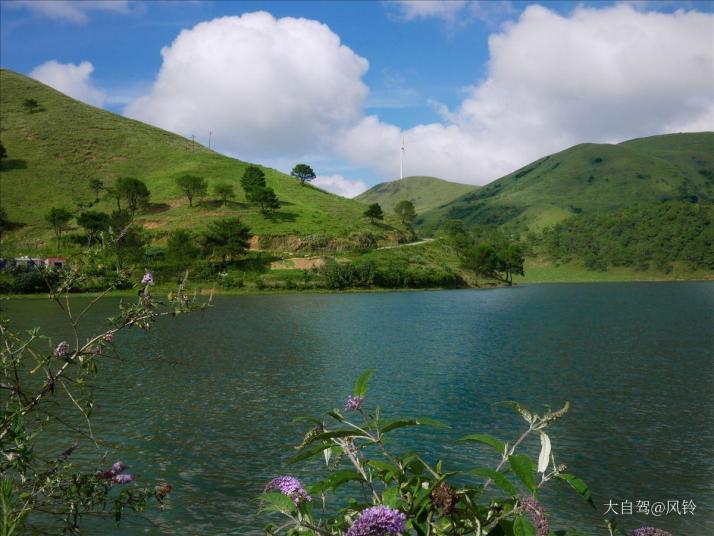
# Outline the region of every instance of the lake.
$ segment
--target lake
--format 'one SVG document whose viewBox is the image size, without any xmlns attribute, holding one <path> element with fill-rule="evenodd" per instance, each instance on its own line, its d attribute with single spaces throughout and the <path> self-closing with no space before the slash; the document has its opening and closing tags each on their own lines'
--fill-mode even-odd
<svg viewBox="0 0 714 536">
<path fill-rule="evenodd" d="M 450 430 L 436 433 L 424 427 L 400 436 L 406 448 L 415 446 L 462 469 L 487 461 L 493 467 L 498 460 L 483 447 L 431 443 L 429 438 L 455 439 L 469 433 L 488 433 L 512 442 L 521 429 L 522 419 L 493 403 L 513 399 L 537 410 L 571 401 L 573 410 L 550 430 L 556 459 L 590 484 L 598 511 L 593 511 L 575 492 L 553 482 L 543 501 L 551 516 L 551 527 L 574 526 L 589 534 L 608 534 L 599 524 L 607 502 L 693 500 L 695 515 L 620 515 L 621 526 L 627 530 L 643 525 L 658 526 L 679 535 L 705 536 L 714 532 L 714 282 L 533 285 L 492 290 L 218 297 L 209 313 L 166 319 L 151 333 L 132 332 L 118 338 L 119 359 L 108 359 L 102 365 L 94 432 L 116 450 L 108 458 L 120 458 L 143 479 L 168 481 L 174 486 L 170 508 L 114 530 L 107 524 L 92 528 L 94 534 L 259 534 L 264 520 L 255 519 L 256 497 L 270 478 L 291 471 L 310 483 L 304 468 L 285 467 L 306 428 L 292 417 L 318 414 L 343 404 L 357 376 L 366 369 L 375 368 L 367 402 L 379 404 L 388 416 L 431 416 L 452 425 Z M 10 300 L 5 312 L 25 327 L 42 321 L 58 338 L 64 331 L 55 307 L 43 300 Z M 119 300 L 107 299 L 96 310 L 95 321 L 112 313 Z M 80 455 L 91 458 L 99 454 L 87 444 Z M 537 455 L 539 444 L 535 437 L 528 450 Z"/>
</svg>

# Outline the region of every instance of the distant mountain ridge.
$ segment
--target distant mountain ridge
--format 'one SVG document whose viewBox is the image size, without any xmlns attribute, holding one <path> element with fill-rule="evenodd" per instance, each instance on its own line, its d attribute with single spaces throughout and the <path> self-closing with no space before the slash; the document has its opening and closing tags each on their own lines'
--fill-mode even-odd
<svg viewBox="0 0 714 536">
<path fill-rule="evenodd" d="M 476 191 L 479 186 L 457 183 L 434 177 L 424 176 L 412 176 L 378 184 L 353 199 L 369 204 L 378 202 L 384 211 L 392 211 L 395 205 L 402 200 L 408 200 L 413 203 L 418 214 L 425 212 L 449 202 L 469 192 Z"/>
<path fill-rule="evenodd" d="M 600 144 L 584 143 L 537 160 L 473 192 L 467 193 L 452 201 L 422 214 L 416 224 L 426 231 L 434 231 L 447 220 L 454 219 L 461 220 L 468 227 L 487 225 L 503 226 L 518 231 L 542 229 L 575 214 L 596 213 L 625 208 L 636 203 L 652 203 L 673 200 L 697 201 L 714 199 L 714 132 L 659 135 L 635 139 L 617 144 Z"/>
</svg>

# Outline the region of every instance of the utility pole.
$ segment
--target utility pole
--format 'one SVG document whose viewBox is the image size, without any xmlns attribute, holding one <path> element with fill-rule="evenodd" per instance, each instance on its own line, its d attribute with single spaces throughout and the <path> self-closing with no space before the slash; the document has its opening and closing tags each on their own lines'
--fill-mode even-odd
<svg viewBox="0 0 714 536">
<path fill-rule="evenodd" d="M 210 150 L 211 146 L 211 141 L 212 135 L 212 131 L 209 131 L 209 138 L 208 147 Z"/>
<path fill-rule="evenodd" d="M 193 134 L 191 135 L 192 143 L 192 152 L 196 151 L 195 150 L 195 135 Z"/>
<path fill-rule="evenodd" d="M 400 153 L 400 179 L 403 179 L 403 158 L 405 150 L 404 141 L 404 136 L 403 138 Z"/>
</svg>

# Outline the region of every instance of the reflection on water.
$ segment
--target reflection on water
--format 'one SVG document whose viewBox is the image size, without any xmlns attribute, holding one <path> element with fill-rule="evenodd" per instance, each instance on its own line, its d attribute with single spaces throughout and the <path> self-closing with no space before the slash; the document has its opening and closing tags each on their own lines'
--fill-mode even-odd
<svg viewBox="0 0 714 536">
<path fill-rule="evenodd" d="M 594 512 L 573 492 L 554 484 L 543 500 L 553 513 L 552 526 L 575 526 L 597 535 L 605 532 L 596 527 L 608 501 L 694 499 L 695 516 L 623 516 L 624 528 L 653 525 L 684 535 L 714 534 L 714 361 L 714 283 L 704 282 L 524 286 L 515 289 L 365 294 L 268 296 L 219 298 L 211 312 L 164 321 L 153 333 L 132 333 L 118 341 L 122 359 L 103 364 L 95 425 L 96 433 L 117 448 L 120 457 L 144 478 L 168 481 L 175 487 L 169 511 L 149 514 L 151 522 L 114 531 L 105 524 L 95 533 L 204 534 L 260 534 L 261 521 L 254 519 L 255 498 L 267 480 L 286 471 L 285 463 L 305 430 L 291 418 L 341 406 L 357 375 L 368 367 L 377 369 L 368 395 L 391 415 L 428 415 L 448 422 L 453 429 L 436 435 L 453 439 L 468 433 L 489 432 L 507 441 L 517 435 L 521 422 L 504 409 L 493 407 L 494 402 L 513 398 L 536 409 L 570 400 L 574 409 L 551 431 L 557 458 L 590 484 L 599 510 Z M 423 429 L 401 436 L 405 448 L 416 447 L 461 468 L 483 461 L 496 464 L 489 453 L 479 448 L 430 444 L 431 431 Z M 59 318 L 47 302 L 21 299 L 9 304 L 7 312 L 21 324 L 48 323 L 60 337 Z M 98 310 L 96 319 L 109 315 L 117 300 L 107 300 Z M 530 446 L 537 455 L 538 439 Z"/>
</svg>

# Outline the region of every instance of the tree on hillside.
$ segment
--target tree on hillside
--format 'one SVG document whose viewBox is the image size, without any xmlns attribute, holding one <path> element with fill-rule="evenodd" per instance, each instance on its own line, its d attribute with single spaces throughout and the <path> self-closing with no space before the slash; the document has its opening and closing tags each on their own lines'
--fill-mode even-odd
<svg viewBox="0 0 714 536">
<path fill-rule="evenodd" d="M 3 159 L 7 158 L 7 153 L 6 149 L 2 143 L 0 141 L 0 161 Z"/>
<path fill-rule="evenodd" d="M 273 189 L 269 187 L 257 187 L 251 192 L 251 196 L 254 202 L 258 204 L 262 213 L 266 215 L 281 207 L 281 205 L 279 200 Z"/>
<path fill-rule="evenodd" d="M 307 181 L 311 181 L 315 179 L 316 175 L 312 168 L 308 164 L 300 163 L 295 165 L 291 172 L 291 176 L 292 176 L 300 180 L 302 186 Z"/>
<path fill-rule="evenodd" d="M 28 113 L 35 113 L 40 111 L 40 106 L 37 100 L 32 98 L 26 98 L 23 102 L 23 106 Z"/>
<path fill-rule="evenodd" d="M 122 194 L 115 185 L 110 187 L 104 187 L 105 193 L 105 197 L 106 199 L 115 201 L 116 205 L 118 211 L 122 210 L 121 206 Z"/>
<path fill-rule="evenodd" d="M 67 225 L 73 216 L 67 209 L 54 207 L 45 215 L 45 220 L 52 226 L 57 240 L 57 250 L 59 250 L 61 245 L 61 238 L 63 231 L 67 230 Z"/>
<path fill-rule="evenodd" d="M 144 259 L 147 242 L 145 235 L 140 228 L 132 224 L 133 219 L 133 215 L 130 210 L 116 210 L 111 214 L 110 221 L 109 230 L 114 248 L 116 257 L 116 265 L 117 271 L 121 270 L 125 262 L 138 262 Z"/>
<path fill-rule="evenodd" d="M 189 207 L 193 206 L 192 204 L 194 197 L 202 197 L 206 195 L 208 191 L 208 185 L 205 179 L 198 176 L 188 174 L 180 177 L 176 178 L 176 183 L 187 198 L 189 202 Z"/>
<path fill-rule="evenodd" d="M 239 218 L 230 218 L 211 222 L 203 237 L 203 246 L 206 254 L 220 257 L 225 266 L 228 258 L 232 258 L 243 253 L 247 248 L 251 234 L 248 227 L 243 224 Z"/>
<path fill-rule="evenodd" d="M 110 215 L 105 213 L 94 211 L 87 211 L 80 214 L 76 219 L 77 223 L 84 228 L 87 234 L 87 246 L 90 246 L 93 240 L 103 231 L 108 231 L 110 224 Z"/>
<path fill-rule="evenodd" d="M 89 185 L 90 189 L 94 192 L 95 196 L 95 203 L 99 201 L 99 193 L 103 190 L 104 186 L 102 181 L 97 178 L 90 178 Z"/>
<path fill-rule="evenodd" d="M 0 208 L 0 238 L 2 238 L 3 233 L 11 228 L 11 224 L 8 218 L 6 210 L 4 208 Z"/>
<path fill-rule="evenodd" d="M 128 208 L 133 216 L 140 206 L 145 206 L 149 201 L 150 193 L 144 182 L 133 177 L 120 177 L 117 181 L 115 186 L 117 195 L 127 201 Z"/>
<path fill-rule="evenodd" d="M 228 204 L 228 199 L 231 198 L 231 199 L 235 197 L 235 193 L 233 185 L 225 182 L 214 184 L 213 189 L 214 195 L 218 197 L 221 201 L 224 206 Z"/>
<path fill-rule="evenodd" d="M 497 243 L 485 242 L 474 245 L 462 253 L 462 266 L 466 269 L 470 270 L 481 276 L 500 280 L 512 286 L 513 274 L 523 275 L 524 256 L 520 248 L 514 244 L 507 242 Z"/>
<path fill-rule="evenodd" d="M 263 171 L 256 166 L 248 166 L 245 170 L 240 180 L 240 184 L 244 191 L 248 201 L 252 201 L 251 196 L 251 192 L 258 187 L 265 187 L 266 185 L 265 175 Z"/>
<path fill-rule="evenodd" d="M 364 216 L 369 217 L 372 224 L 376 223 L 375 219 L 376 220 L 383 220 L 384 216 L 381 206 L 377 203 L 372 203 L 367 209 L 364 213 Z"/>
<path fill-rule="evenodd" d="M 403 225 L 407 225 L 411 226 L 414 221 L 416 217 L 415 207 L 411 201 L 407 200 L 402 200 L 396 204 L 394 210 Z"/>
<path fill-rule="evenodd" d="M 170 261 L 178 265 L 182 268 L 189 266 L 198 254 L 198 248 L 194 245 L 191 233 L 185 230 L 180 229 L 170 233 L 167 244 L 167 256 Z"/>
</svg>

